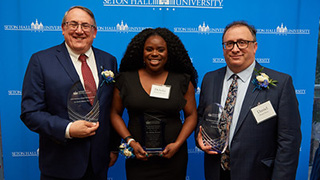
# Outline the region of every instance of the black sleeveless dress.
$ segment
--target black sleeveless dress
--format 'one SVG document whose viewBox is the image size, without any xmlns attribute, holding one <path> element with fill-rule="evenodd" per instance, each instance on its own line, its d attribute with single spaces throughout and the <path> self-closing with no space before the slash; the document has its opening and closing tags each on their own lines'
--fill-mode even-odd
<svg viewBox="0 0 320 180">
<path fill-rule="evenodd" d="M 132 72 L 125 72 L 120 74 L 116 79 L 116 86 L 120 91 L 120 96 L 122 99 L 124 107 L 126 108 L 129 116 L 128 129 L 138 143 L 139 142 L 143 147 L 143 126 L 141 122 L 141 117 L 146 114 L 159 118 L 164 121 L 164 143 L 167 144 L 174 142 L 178 136 L 182 128 L 182 122 L 180 119 L 180 112 L 184 107 L 186 103 L 184 96 L 188 88 L 190 80 L 190 76 L 185 74 L 181 74 L 169 72 L 165 85 L 169 85 L 171 86 L 169 99 L 164 99 L 152 97 L 144 90 L 140 82 L 138 71 L 134 71 Z M 146 161 L 135 159 L 126 159 L 126 174 L 128 180 L 185 180 L 188 159 L 187 146 L 186 141 L 180 148 L 178 152 L 170 159 L 157 156 L 152 156 Z"/>
</svg>

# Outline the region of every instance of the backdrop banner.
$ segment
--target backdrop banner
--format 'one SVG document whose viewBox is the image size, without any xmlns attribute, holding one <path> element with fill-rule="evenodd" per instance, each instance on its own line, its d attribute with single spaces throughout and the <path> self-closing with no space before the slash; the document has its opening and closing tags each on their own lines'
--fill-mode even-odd
<svg viewBox="0 0 320 180">
<path fill-rule="evenodd" d="M 301 127 L 303 137 L 300 152 L 300 157 L 297 175 L 298 180 L 307 179 L 308 175 L 314 87 L 318 30 L 319 32 L 320 0 L 299 0 L 267 1 L 245 0 L 94 0 L 90 1 L 80 0 L 67 1 L 63 0 L 48 1 L 38 0 L 23 1 L 19 0 L 11 0 L 9 1 L 0 1 L 0 37 L 1 41 L 0 82 L 0 99 L 1 125 L 3 149 L 3 165 L 5 179 L 12 180 L 18 179 L 31 180 L 39 179 L 40 175 L 38 167 L 38 135 L 30 131 L 19 118 L 23 77 L 31 55 L 36 52 L 59 44 L 64 41 L 61 29 L 61 24 L 64 13 L 72 6 L 81 5 L 89 8 L 94 12 L 98 26 L 98 33 L 93 45 L 116 56 L 119 64 L 129 42 L 137 33 L 146 28 L 166 27 L 179 36 L 184 44 L 199 74 L 198 90 L 196 95 L 198 101 L 201 81 L 206 72 L 226 66 L 222 50 L 222 34 L 225 26 L 235 20 L 244 20 L 256 27 L 258 47 L 255 59 L 264 66 L 286 73 L 292 76 L 299 104 L 302 121 Z M 186 180 L 204 180 L 203 153 L 195 146 L 193 134 L 188 140 L 189 159 Z M 125 180 L 124 158 L 120 157 L 114 167 L 109 169 L 109 180 Z"/>
</svg>

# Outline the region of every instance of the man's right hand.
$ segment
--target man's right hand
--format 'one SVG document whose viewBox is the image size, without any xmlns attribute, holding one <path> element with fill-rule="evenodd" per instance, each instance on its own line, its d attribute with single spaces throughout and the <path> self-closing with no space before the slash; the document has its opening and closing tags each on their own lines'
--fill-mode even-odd
<svg viewBox="0 0 320 180">
<path fill-rule="evenodd" d="M 90 122 L 83 120 L 80 120 L 73 122 L 70 127 L 69 131 L 70 137 L 75 138 L 83 138 L 88 137 L 94 135 L 95 135 L 96 131 L 97 130 L 99 126 L 99 122 Z"/>
<path fill-rule="evenodd" d="M 199 129 L 200 128 L 197 138 L 197 141 L 201 149 L 208 154 L 218 154 L 218 152 L 214 151 L 211 150 L 212 147 L 209 145 L 205 145 L 203 142 L 202 135 L 201 131 L 202 133 L 202 128 L 200 125 Z"/>
</svg>

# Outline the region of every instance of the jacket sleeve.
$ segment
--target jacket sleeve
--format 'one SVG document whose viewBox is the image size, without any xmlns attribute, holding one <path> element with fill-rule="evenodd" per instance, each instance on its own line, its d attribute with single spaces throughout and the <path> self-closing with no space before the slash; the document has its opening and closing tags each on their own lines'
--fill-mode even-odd
<svg viewBox="0 0 320 180">
<path fill-rule="evenodd" d="M 38 54 L 34 54 L 31 58 L 26 71 L 24 79 L 22 91 L 21 114 L 20 118 L 29 129 L 40 134 L 48 136 L 55 140 L 60 141 L 66 141 L 65 135 L 65 131 L 66 127 L 70 121 L 68 120 L 52 114 L 47 111 L 48 108 L 46 100 L 46 90 L 44 77 L 46 72 L 43 71 L 41 62 Z"/>
<path fill-rule="evenodd" d="M 298 107 L 298 103 L 292 81 L 292 79 L 289 75 L 285 82 L 280 96 L 278 114 L 278 129 L 277 142 L 278 146 L 273 170 L 273 174 L 272 179 L 295 179 L 296 171 L 298 164 L 299 155 L 301 139 L 301 132 L 300 127 L 301 121 Z"/>
</svg>

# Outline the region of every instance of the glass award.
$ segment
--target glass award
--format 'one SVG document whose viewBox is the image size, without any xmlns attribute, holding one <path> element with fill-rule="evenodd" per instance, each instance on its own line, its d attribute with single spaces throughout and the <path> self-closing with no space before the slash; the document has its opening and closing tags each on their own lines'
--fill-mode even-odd
<svg viewBox="0 0 320 180">
<path fill-rule="evenodd" d="M 220 118 L 223 112 L 223 108 L 220 104 L 216 103 L 214 103 L 205 108 L 202 120 L 201 119 L 200 125 L 202 126 L 202 130 L 201 132 L 203 140 L 204 145 L 212 146 L 211 150 L 219 153 L 223 153 L 228 145 L 229 133 L 228 129 L 225 127 L 227 127 L 227 123 L 230 123 L 224 121 Z"/>
<path fill-rule="evenodd" d="M 142 124 L 143 126 L 143 147 L 145 151 L 149 154 L 154 154 L 156 155 L 162 152 L 165 146 L 164 139 L 164 122 L 159 118 L 155 116 L 150 114 L 144 113 L 143 118 Z"/>
<path fill-rule="evenodd" d="M 91 122 L 97 122 L 99 118 L 99 113 L 100 111 L 99 106 L 99 102 L 96 97 L 92 106 L 90 103 L 90 97 L 89 93 L 85 91 L 80 81 L 77 81 L 72 87 L 69 92 L 68 97 L 68 111 L 69 119 L 73 121 L 81 120 L 85 120 Z"/>
</svg>

